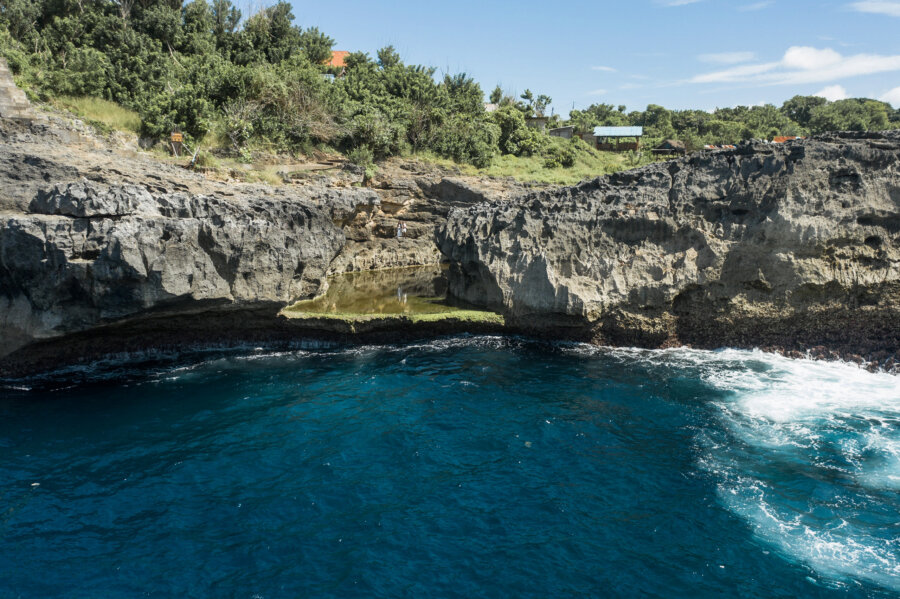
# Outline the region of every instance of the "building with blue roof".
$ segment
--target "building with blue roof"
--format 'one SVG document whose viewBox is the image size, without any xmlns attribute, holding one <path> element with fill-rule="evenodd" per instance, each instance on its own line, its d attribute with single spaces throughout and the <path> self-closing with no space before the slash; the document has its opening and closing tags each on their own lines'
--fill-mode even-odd
<svg viewBox="0 0 900 599">
<path fill-rule="evenodd" d="M 600 126 L 593 129 L 593 141 L 596 149 L 604 151 L 636 151 L 640 149 L 641 139 L 643 135 L 643 126 L 623 126 L 618 127 Z"/>
</svg>

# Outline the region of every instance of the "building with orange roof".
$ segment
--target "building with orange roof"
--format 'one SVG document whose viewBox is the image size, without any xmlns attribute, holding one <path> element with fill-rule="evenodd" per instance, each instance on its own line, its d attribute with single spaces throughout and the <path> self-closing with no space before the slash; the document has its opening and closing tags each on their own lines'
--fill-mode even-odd
<svg viewBox="0 0 900 599">
<path fill-rule="evenodd" d="M 344 68 L 346 65 L 346 59 L 350 52 L 348 51 L 334 51 L 333 50 L 331 60 L 326 64 L 330 67 L 339 68 Z"/>
</svg>

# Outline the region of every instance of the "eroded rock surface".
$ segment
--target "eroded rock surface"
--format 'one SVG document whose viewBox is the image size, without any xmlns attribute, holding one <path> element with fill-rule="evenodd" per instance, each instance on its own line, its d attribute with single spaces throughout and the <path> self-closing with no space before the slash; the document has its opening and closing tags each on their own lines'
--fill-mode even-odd
<svg viewBox="0 0 900 599">
<path fill-rule="evenodd" d="M 450 293 L 471 303 L 503 310 L 530 328 L 607 343 L 661 346 L 685 343 L 706 347 L 755 346 L 806 349 L 819 345 L 888 358 L 900 349 L 900 132 L 881 134 L 834 134 L 784 145 L 746 144 L 733 151 L 705 153 L 587 182 L 572 188 L 533 193 L 511 201 L 455 209 L 438 235 L 439 247 L 451 262 Z"/>
<path fill-rule="evenodd" d="M 331 266 L 331 273 L 338 273 L 439 264 L 443 258 L 434 241 L 437 229 L 443 226 L 451 208 L 469 206 L 484 202 L 498 202 L 520 194 L 526 190 L 524 186 L 509 180 L 493 180 L 465 177 L 415 162 L 400 162 L 382 167 L 379 177 L 371 191 L 379 200 L 365 209 L 361 209 L 341 221 L 348 240 L 343 250 Z M 397 237 L 397 226 L 400 222 L 406 224 L 407 232 L 403 237 Z"/>
<path fill-rule="evenodd" d="M 137 185 L 111 186 L 84 181 L 56 186 L 36 196 L 29 213 L 0 215 L 0 358 L 29 343 L 146 315 L 197 313 L 210 309 L 256 309 L 269 305 L 273 313 L 286 303 L 314 295 L 320 289 L 329 265 L 342 246 L 345 238 L 327 213 L 305 198 L 242 197 L 227 198 L 178 192 L 156 195 Z"/>
<path fill-rule="evenodd" d="M 434 232 L 444 221 L 451 206 L 502 198 L 521 189 L 502 180 L 479 186 L 476 178 L 459 176 L 442 186 L 447 170 L 411 162 L 383 166 L 378 181 L 362 187 L 362 170 L 346 165 L 289 179 L 285 185 L 272 186 L 221 179 L 222 173 L 207 176 L 136 150 L 136 144 L 104 139 L 63 115 L 50 114 L 41 124 L 0 118 L 0 374 L 30 372 L 122 351 L 136 351 L 163 346 L 294 339 L 298 332 L 286 330 L 278 312 L 286 305 L 322 292 L 326 274 L 440 263 Z M 407 224 L 407 235 L 398 240 L 395 227 L 401 220 Z"/>
</svg>

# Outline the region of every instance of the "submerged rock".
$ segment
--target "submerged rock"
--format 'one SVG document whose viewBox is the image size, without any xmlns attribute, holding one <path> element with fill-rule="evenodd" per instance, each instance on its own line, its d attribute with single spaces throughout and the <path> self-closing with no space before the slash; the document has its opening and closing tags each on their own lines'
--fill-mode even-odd
<svg viewBox="0 0 900 599">
<path fill-rule="evenodd" d="M 468 302 L 500 310 L 535 331 L 589 339 L 599 343 L 657 346 L 675 345 L 805 348 L 822 345 L 857 353 L 900 350 L 900 131 L 881 134 L 834 134 L 782 145 L 745 144 L 733 151 L 704 153 L 594 180 L 571 188 L 531 193 L 510 201 L 455 209 L 437 235 L 440 250 L 450 262 L 450 293 Z"/>
</svg>

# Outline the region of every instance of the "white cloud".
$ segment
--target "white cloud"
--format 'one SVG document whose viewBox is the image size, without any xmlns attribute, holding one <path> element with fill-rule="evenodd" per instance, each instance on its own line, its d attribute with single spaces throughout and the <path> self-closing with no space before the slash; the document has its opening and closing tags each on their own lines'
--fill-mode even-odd
<svg viewBox="0 0 900 599">
<path fill-rule="evenodd" d="M 783 58 L 782 63 L 785 67 L 790 68 L 807 70 L 814 69 L 819 69 L 833 65 L 841 61 L 842 57 L 839 53 L 831 49 L 824 49 L 820 50 L 812 47 L 792 47 L 785 54 Z"/>
<path fill-rule="evenodd" d="M 840 85 L 831 85 L 812 95 L 824 98 L 831 102 L 847 99 L 849 97 L 846 89 Z"/>
<path fill-rule="evenodd" d="M 606 94 L 608 90 L 602 89 L 598 89 L 587 92 L 587 95 L 596 96 L 601 96 Z"/>
<path fill-rule="evenodd" d="M 850 8 L 859 12 L 880 14 L 897 17 L 900 17 L 900 2 L 895 1 L 875 0 L 857 2 L 850 4 Z"/>
<path fill-rule="evenodd" d="M 752 52 L 725 52 L 723 53 L 719 53 L 703 54 L 698 56 L 698 59 L 703 62 L 718 64 L 735 64 L 748 62 L 754 60 L 756 54 Z"/>
<path fill-rule="evenodd" d="M 744 12 L 752 11 L 756 11 L 764 9 L 774 4 L 774 0 L 766 0 L 743 6 L 737 8 L 737 10 Z"/>
<path fill-rule="evenodd" d="M 607 66 L 592 66 L 591 69 L 596 71 L 609 72 L 615 72 L 618 71 L 614 68 Z"/>
<path fill-rule="evenodd" d="M 745 65 L 711 73 L 696 76 L 690 81 L 695 83 L 738 82 L 746 81 L 778 68 L 781 64 L 778 62 L 753 65 Z"/>
<path fill-rule="evenodd" d="M 900 109 L 900 86 L 887 92 L 879 98 L 881 101 L 886 102 L 890 104 L 895 108 Z"/>
<path fill-rule="evenodd" d="M 869 54 L 859 54 L 845 57 L 830 48 L 822 49 L 807 47 L 790 47 L 780 61 L 737 66 L 725 70 L 697 75 L 689 81 L 693 83 L 754 83 L 762 85 L 804 84 L 834 81 L 849 77 L 896 71 L 900 71 L 900 55 L 889 56 Z"/>
</svg>

